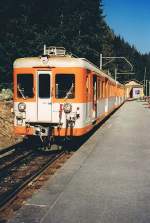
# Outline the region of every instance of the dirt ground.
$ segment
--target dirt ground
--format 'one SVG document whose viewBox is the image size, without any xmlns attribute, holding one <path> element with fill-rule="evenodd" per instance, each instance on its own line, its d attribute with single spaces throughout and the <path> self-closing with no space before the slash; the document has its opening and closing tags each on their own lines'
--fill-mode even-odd
<svg viewBox="0 0 150 223">
<path fill-rule="evenodd" d="M 0 149 L 9 147 L 10 146 L 20 141 L 20 138 L 19 138 L 14 135 L 13 128 L 13 112 L 12 114 L 11 109 L 13 106 L 13 102 L 1 101 L 0 102 Z"/>
</svg>

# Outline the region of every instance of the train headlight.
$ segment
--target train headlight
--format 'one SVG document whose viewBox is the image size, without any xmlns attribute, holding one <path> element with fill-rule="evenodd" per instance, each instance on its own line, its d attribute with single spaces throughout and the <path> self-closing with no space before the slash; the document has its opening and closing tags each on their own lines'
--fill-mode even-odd
<svg viewBox="0 0 150 223">
<path fill-rule="evenodd" d="M 18 105 L 18 109 L 20 112 L 24 112 L 26 108 L 26 104 L 24 103 L 19 103 Z"/>
<path fill-rule="evenodd" d="M 64 112 L 66 113 L 70 113 L 72 110 L 72 105 L 70 103 L 66 103 L 65 105 L 64 103 Z"/>
</svg>

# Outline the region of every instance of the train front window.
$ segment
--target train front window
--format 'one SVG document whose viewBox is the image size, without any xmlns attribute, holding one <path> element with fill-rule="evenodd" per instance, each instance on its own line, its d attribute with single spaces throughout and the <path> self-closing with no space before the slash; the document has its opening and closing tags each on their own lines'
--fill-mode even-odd
<svg viewBox="0 0 150 223">
<path fill-rule="evenodd" d="M 40 74 L 39 77 L 39 97 L 42 98 L 50 98 L 50 75 L 48 74 Z"/>
<path fill-rule="evenodd" d="M 71 99 L 75 97 L 75 75 L 71 74 L 57 74 L 56 77 L 55 81 L 56 85 L 55 84 L 56 94 L 56 98 L 69 98 Z"/>
<path fill-rule="evenodd" d="M 17 77 L 17 97 L 25 99 L 29 98 L 33 98 L 34 97 L 33 84 L 33 75 L 31 74 L 18 74 Z"/>
</svg>

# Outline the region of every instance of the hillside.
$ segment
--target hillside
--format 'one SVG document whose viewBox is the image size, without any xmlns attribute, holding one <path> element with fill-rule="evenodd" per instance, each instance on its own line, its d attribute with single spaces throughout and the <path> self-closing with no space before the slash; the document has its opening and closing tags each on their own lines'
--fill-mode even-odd
<svg viewBox="0 0 150 223">
<path fill-rule="evenodd" d="M 12 66 L 13 62 L 16 58 L 21 57 L 41 54 L 43 49 L 44 44 L 50 45 L 63 46 L 70 51 L 80 57 L 85 57 L 99 66 L 99 54 L 101 53 L 105 56 L 125 56 L 134 64 L 136 75 L 132 76 L 119 76 L 118 79 L 123 82 L 131 78 L 135 78 L 141 81 L 143 80 L 145 66 L 147 69 L 147 73 L 150 73 L 150 54 L 146 55 L 142 55 L 136 50 L 134 46 L 131 46 L 121 38 L 115 35 L 111 28 L 106 24 L 104 15 L 103 14 L 103 6 L 101 0 L 57 0 L 53 1 L 49 0 L 43 0 L 41 5 L 41 0 L 31 0 L 33 1 L 25 0 L 21 1 L 17 0 L 9 1 L 11 0 L 1 0 L 0 5 L 0 83 L 7 82 L 11 83 L 12 79 Z M 123 64 L 119 63 L 119 71 L 124 71 L 129 69 Z M 104 69 L 109 69 L 113 74 L 116 64 L 112 64 Z"/>
</svg>

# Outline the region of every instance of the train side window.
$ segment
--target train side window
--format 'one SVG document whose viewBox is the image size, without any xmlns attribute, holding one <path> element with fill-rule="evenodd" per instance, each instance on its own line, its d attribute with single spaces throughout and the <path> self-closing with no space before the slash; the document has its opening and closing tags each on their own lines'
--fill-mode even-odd
<svg viewBox="0 0 150 223">
<path fill-rule="evenodd" d="M 73 74 L 56 74 L 55 83 L 55 90 L 56 88 L 55 92 L 56 98 L 71 98 L 69 99 L 75 98 L 75 75 Z"/>
<path fill-rule="evenodd" d="M 105 98 L 105 82 L 103 80 L 103 98 Z"/>
<path fill-rule="evenodd" d="M 39 74 L 39 98 L 50 98 L 50 75 L 48 74 Z"/>
<path fill-rule="evenodd" d="M 101 100 L 103 97 L 103 82 L 101 80 L 101 86 L 100 84 L 101 88 L 101 90 L 100 88 L 101 92 L 100 95 L 101 93 Z"/>
<path fill-rule="evenodd" d="M 86 76 L 86 92 L 88 95 L 89 91 L 89 76 Z"/>
<path fill-rule="evenodd" d="M 32 98 L 34 97 L 33 84 L 33 74 L 18 74 L 17 77 L 17 97 L 20 98 L 26 99 L 28 98 Z"/>
<path fill-rule="evenodd" d="M 97 97 L 99 100 L 100 96 L 100 79 L 98 79 L 97 94 Z"/>
</svg>

